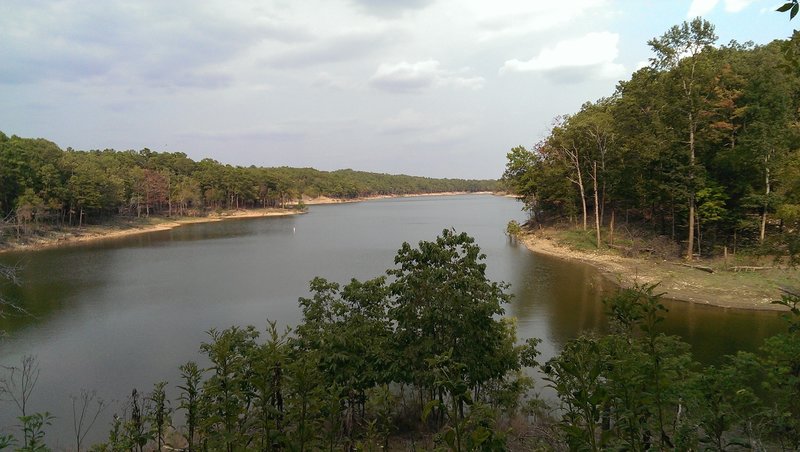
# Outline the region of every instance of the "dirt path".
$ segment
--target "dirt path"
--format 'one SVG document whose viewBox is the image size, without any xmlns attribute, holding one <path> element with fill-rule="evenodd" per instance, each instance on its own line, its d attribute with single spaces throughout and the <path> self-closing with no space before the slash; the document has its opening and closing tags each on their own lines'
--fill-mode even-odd
<svg viewBox="0 0 800 452">
<path fill-rule="evenodd" d="M 665 297 L 677 300 L 729 308 L 763 310 L 782 310 L 786 308 L 770 302 L 781 298 L 780 286 L 800 286 L 800 269 L 773 269 L 761 272 L 744 272 L 718 271 L 708 273 L 695 269 L 681 266 L 679 262 L 673 262 L 655 259 L 639 259 L 623 257 L 610 251 L 586 251 L 573 249 L 558 243 L 547 235 L 527 233 L 519 238 L 531 251 L 561 258 L 588 263 L 598 269 L 605 277 L 618 284 L 628 287 L 635 283 L 644 284 L 660 283 L 657 291 L 665 293 Z"/>
</svg>

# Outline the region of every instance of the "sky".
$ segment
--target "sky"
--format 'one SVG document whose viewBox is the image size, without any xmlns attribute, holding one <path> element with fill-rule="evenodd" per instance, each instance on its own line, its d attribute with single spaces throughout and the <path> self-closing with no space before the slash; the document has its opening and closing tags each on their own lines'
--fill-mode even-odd
<svg viewBox="0 0 800 452">
<path fill-rule="evenodd" d="M 568 1 L 486 0 L 1 0 L 0 5 L 0 130 L 9 135 L 48 138 L 63 148 L 179 151 L 196 160 L 207 158 L 234 165 L 314 167 L 322 170 L 347 169 L 455 178 L 499 178 L 503 173 L 506 152 L 517 145 L 529 146 L 544 137 L 554 116 L 576 112 L 583 103 L 613 94 L 617 81 L 626 79 L 653 56 L 646 42 L 685 20 L 700 16 L 715 24 L 720 43 L 754 41 L 757 45 L 789 37 L 799 22 L 775 11 L 781 0 L 572 0 Z"/>
</svg>

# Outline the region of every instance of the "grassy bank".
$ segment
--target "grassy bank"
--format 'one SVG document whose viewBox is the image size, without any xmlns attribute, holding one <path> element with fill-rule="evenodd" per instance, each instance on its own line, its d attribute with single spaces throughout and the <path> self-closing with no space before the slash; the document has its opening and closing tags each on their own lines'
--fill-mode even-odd
<svg viewBox="0 0 800 452">
<path fill-rule="evenodd" d="M 606 245 L 597 250 L 592 231 L 585 231 L 570 229 L 547 228 L 540 230 L 524 230 L 519 238 L 531 251 L 561 258 L 585 262 L 594 266 L 606 277 L 625 288 L 637 284 L 647 284 L 660 283 L 657 292 L 665 292 L 665 297 L 677 300 L 728 308 L 770 310 L 785 309 L 770 302 L 781 298 L 781 287 L 800 287 L 800 270 L 775 263 L 772 259 L 741 255 L 730 255 L 726 258 L 692 261 L 693 267 L 687 267 L 685 262 L 677 258 L 672 258 L 668 243 L 630 239 L 618 240 L 613 248 Z"/>
</svg>

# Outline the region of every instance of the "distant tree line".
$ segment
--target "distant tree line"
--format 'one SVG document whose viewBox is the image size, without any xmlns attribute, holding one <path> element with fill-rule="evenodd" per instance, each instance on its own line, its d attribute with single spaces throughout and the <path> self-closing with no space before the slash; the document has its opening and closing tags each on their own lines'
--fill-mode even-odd
<svg viewBox="0 0 800 452">
<path fill-rule="evenodd" d="M 51 141 L 8 136 L 0 132 L 0 215 L 8 223 L 24 228 L 40 223 L 63 225 L 81 225 L 87 222 L 98 222 L 113 216 L 196 215 L 210 210 L 267 207 L 282 207 L 305 196 L 323 196 L 346 199 L 377 195 L 396 195 L 456 191 L 490 191 L 496 189 L 496 181 L 482 180 L 439 179 L 401 175 L 392 175 L 346 170 L 328 172 L 307 168 L 278 167 L 274 168 L 232 166 L 209 159 L 194 161 L 181 152 L 155 152 L 148 149 L 123 151 L 107 150 L 78 151 L 68 148 L 64 151 Z"/>
<path fill-rule="evenodd" d="M 671 28 L 663 36 L 648 41 L 653 51 L 651 65 L 636 71 L 628 81 L 620 82 L 612 96 L 584 104 L 578 113 L 557 117 L 547 137 L 530 148 L 516 147 L 509 153 L 504 179 L 509 189 L 521 196 L 536 222 L 567 221 L 584 229 L 597 229 L 599 246 L 601 228 L 613 233 L 615 221 L 636 221 L 683 244 L 684 255 L 710 254 L 724 247 L 769 245 L 775 253 L 797 255 L 800 250 L 800 93 L 800 31 L 787 40 L 778 40 L 763 46 L 733 42 L 717 47 L 713 25 L 699 18 Z"/>
</svg>

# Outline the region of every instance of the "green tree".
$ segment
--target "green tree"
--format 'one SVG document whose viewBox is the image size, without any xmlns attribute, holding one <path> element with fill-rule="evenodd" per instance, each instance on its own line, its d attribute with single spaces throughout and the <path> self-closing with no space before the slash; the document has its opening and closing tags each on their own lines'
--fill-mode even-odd
<svg viewBox="0 0 800 452">
<path fill-rule="evenodd" d="M 186 433 L 187 449 L 191 452 L 195 450 L 196 433 L 199 421 L 199 407 L 201 391 L 201 385 L 202 373 L 195 362 L 190 361 L 180 367 L 181 377 L 183 381 L 182 385 L 178 386 L 181 392 L 179 396 L 179 408 L 185 411 L 185 420 L 187 429 Z"/>
<path fill-rule="evenodd" d="M 393 298 L 388 317 L 396 324 L 393 338 L 398 354 L 398 380 L 425 388 L 433 388 L 435 378 L 426 362 L 426 357 L 440 356 L 452 350 L 452 360 L 464 365 L 464 377 L 470 388 L 474 388 L 519 366 L 513 345 L 507 339 L 514 334 L 510 325 L 496 318 L 504 313 L 503 305 L 511 298 L 505 291 L 507 284 L 490 281 L 486 276 L 485 255 L 467 234 L 445 229 L 435 241 L 421 241 L 415 249 L 405 242 L 395 257 L 396 267 L 387 273 L 396 279 L 389 285 Z"/>
<path fill-rule="evenodd" d="M 256 345 L 255 340 L 259 335 L 253 327 L 242 328 L 232 327 L 222 331 L 214 329 L 208 331 L 212 341 L 201 344 L 201 351 L 205 353 L 211 363 L 210 375 L 203 385 L 201 408 L 203 421 L 202 427 L 209 448 L 231 452 L 248 447 L 253 439 L 248 434 L 251 421 L 250 407 L 253 401 L 253 390 L 250 378 L 252 362 L 248 359 Z"/>
<path fill-rule="evenodd" d="M 675 79 L 669 83 L 677 86 L 681 96 L 678 107 L 685 117 L 684 125 L 687 133 L 688 155 L 688 189 L 689 193 L 688 212 L 688 231 L 686 259 L 692 261 L 694 242 L 696 176 L 696 135 L 701 122 L 700 111 L 702 107 L 702 90 L 700 68 L 700 53 L 715 42 L 717 38 L 712 24 L 698 17 L 689 22 L 685 22 L 679 26 L 674 26 L 658 39 L 651 39 L 648 43 L 656 55 L 651 60 L 655 68 L 665 70 Z"/>
<path fill-rule="evenodd" d="M 169 401 L 166 395 L 165 388 L 168 382 L 162 381 L 155 384 L 153 390 L 148 396 L 151 408 L 148 414 L 150 426 L 150 436 L 155 439 L 158 452 L 162 449 L 165 443 L 165 437 L 166 429 L 171 426 L 171 414 L 172 410 L 169 406 Z"/>
</svg>

